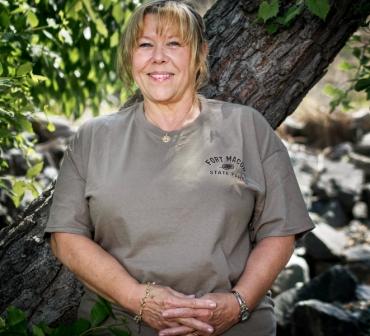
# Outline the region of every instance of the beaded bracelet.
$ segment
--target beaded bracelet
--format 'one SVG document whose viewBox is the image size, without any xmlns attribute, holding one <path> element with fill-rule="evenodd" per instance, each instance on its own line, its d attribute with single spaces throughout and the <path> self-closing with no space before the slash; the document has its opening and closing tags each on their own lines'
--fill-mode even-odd
<svg viewBox="0 0 370 336">
<path fill-rule="evenodd" d="M 140 334 L 141 327 L 141 323 L 143 318 L 143 311 L 146 304 L 146 302 L 150 295 L 150 293 L 152 289 L 155 284 L 155 282 L 147 282 L 146 284 L 146 288 L 144 297 L 141 300 L 139 312 L 136 316 L 135 314 L 134 320 L 138 325 L 138 333 Z"/>
</svg>

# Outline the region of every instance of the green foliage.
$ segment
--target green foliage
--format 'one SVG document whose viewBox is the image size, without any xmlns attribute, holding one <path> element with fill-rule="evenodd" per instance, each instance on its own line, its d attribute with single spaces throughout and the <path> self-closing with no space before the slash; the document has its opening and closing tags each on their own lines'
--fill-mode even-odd
<svg viewBox="0 0 370 336">
<path fill-rule="evenodd" d="M 332 98 L 330 105 L 332 112 L 336 107 L 340 107 L 344 110 L 352 109 L 350 93 L 354 91 L 365 93 L 368 101 L 370 100 L 370 43 L 368 31 L 370 28 L 370 20 L 363 25 L 368 33 L 356 34 L 351 38 L 347 44 L 352 49 L 353 59 L 351 62 L 342 62 L 340 65 L 340 70 L 354 73 L 347 88 L 340 88 L 331 84 L 327 84 L 324 88 L 324 93 Z M 257 16 L 257 20 L 264 23 L 267 31 L 272 34 L 277 32 L 281 28 L 285 28 L 292 24 L 294 21 L 302 12 L 306 8 L 314 15 L 318 17 L 322 20 L 325 20 L 330 10 L 329 0 L 300 0 L 292 1 L 287 7 L 281 8 L 279 0 L 263 0 L 260 5 Z M 353 8 L 358 12 L 368 12 L 369 8 L 358 8 Z"/>
<path fill-rule="evenodd" d="M 347 44 L 346 48 L 351 50 L 352 56 L 349 61 L 342 61 L 339 65 L 339 69 L 348 73 L 350 78 L 344 87 L 340 88 L 331 84 L 327 84 L 324 88 L 324 93 L 331 97 L 330 107 L 332 112 L 337 108 L 341 108 L 342 110 L 347 111 L 354 108 L 353 104 L 351 104 L 351 95 L 353 91 L 364 93 L 367 101 L 370 101 L 370 38 L 368 32 L 370 28 L 370 21 L 365 23 L 364 27 L 351 37 Z"/>
<path fill-rule="evenodd" d="M 79 118 L 88 106 L 96 116 L 99 112 L 99 106 L 102 100 L 106 100 L 110 94 L 122 91 L 115 69 L 115 58 L 120 34 L 128 17 L 133 9 L 140 1 L 130 0 L 112 0 L 108 1 L 90 0 L 0 0 L 0 182 L 11 177 L 1 177 L 8 168 L 4 158 L 4 152 L 10 148 L 21 148 L 31 170 L 34 163 L 29 157 L 30 150 L 33 146 L 31 120 L 36 112 L 53 113 L 62 114 L 72 118 Z M 26 189 L 35 191 L 35 178 L 28 176 L 19 183 L 12 181 L 14 199 L 18 201 L 22 199 L 19 193 Z"/>
<path fill-rule="evenodd" d="M 130 336 L 131 333 L 127 326 L 127 323 L 125 319 L 118 319 L 113 315 L 111 306 L 109 302 L 100 297 L 91 310 L 91 321 L 80 319 L 68 325 L 63 325 L 55 327 L 51 327 L 43 323 L 29 326 L 26 314 L 18 308 L 11 306 L 7 308 L 5 318 L 0 318 L 0 336 L 78 336 L 99 335 L 99 332 L 108 332 L 112 335 L 121 336 Z M 117 322 L 111 325 L 103 326 L 102 325 L 109 317 L 111 317 Z"/>
<path fill-rule="evenodd" d="M 279 0 L 263 0 L 260 5 L 257 16 L 257 19 L 265 23 L 267 31 L 272 34 L 276 32 L 281 27 L 288 27 L 299 15 L 302 11 L 306 8 L 314 15 L 318 17 L 323 20 L 325 20 L 330 8 L 329 0 L 296 0 L 295 2 L 291 2 L 288 7 L 282 8 L 280 6 Z"/>
</svg>

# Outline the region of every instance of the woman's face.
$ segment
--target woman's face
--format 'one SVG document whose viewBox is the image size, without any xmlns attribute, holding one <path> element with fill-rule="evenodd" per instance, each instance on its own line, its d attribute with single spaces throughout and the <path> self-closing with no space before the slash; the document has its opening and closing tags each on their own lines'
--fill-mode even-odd
<svg viewBox="0 0 370 336">
<path fill-rule="evenodd" d="M 190 64 L 191 58 L 191 53 L 189 45 L 184 45 L 177 34 L 176 30 L 170 27 L 161 36 L 156 33 L 157 23 L 156 15 L 149 14 L 144 17 L 144 27 L 142 35 L 139 39 L 138 46 L 133 53 L 132 71 L 134 80 L 140 89 L 145 99 L 158 103 L 170 103 L 177 102 L 185 98 L 193 99 L 194 91 L 194 74 L 191 74 Z"/>
</svg>

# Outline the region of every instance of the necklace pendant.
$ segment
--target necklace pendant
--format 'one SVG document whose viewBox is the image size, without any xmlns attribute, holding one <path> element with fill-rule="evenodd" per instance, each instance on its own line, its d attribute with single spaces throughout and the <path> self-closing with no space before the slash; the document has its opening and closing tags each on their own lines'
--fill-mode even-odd
<svg viewBox="0 0 370 336">
<path fill-rule="evenodd" d="M 165 134 L 161 139 L 163 143 L 168 143 L 171 139 L 171 137 L 167 134 Z"/>
</svg>

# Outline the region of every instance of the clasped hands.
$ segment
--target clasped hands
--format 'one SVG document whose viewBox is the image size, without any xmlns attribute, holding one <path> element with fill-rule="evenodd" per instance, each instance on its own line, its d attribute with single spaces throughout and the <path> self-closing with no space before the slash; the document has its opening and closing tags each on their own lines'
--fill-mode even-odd
<svg viewBox="0 0 370 336">
<path fill-rule="evenodd" d="M 209 293 L 197 299 L 194 295 L 185 295 L 170 288 L 156 285 L 151 292 L 151 296 L 147 299 L 143 313 L 143 320 L 151 327 L 159 331 L 159 336 L 196 335 L 220 335 L 238 322 L 239 313 L 240 307 L 232 293 Z"/>
</svg>

